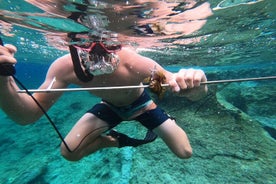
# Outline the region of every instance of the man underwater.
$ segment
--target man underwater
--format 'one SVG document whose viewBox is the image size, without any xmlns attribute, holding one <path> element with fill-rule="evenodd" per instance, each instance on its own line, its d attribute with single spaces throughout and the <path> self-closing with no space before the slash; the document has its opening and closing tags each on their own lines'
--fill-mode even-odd
<svg viewBox="0 0 276 184">
<path fill-rule="evenodd" d="M 51 88 L 65 88 L 72 84 L 82 87 L 129 86 L 141 84 L 145 78 L 153 76 L 153 70 L 163 74 L 165 80 L 172 92 L 182 97 L 185 97 L 191 100 L 198 100 L 206 95 L 208 86 L 199 84 L 207 81 L 205 74 L 202 70 L 190 69 L 182 69 L 176 73 L 172 73 L 166 70 L 155 61 L 139 54 L 129 48 L 123 47 L 120 45 L 108 44 L 108 40 L 89 34 L 72 34 L 68 36 L 76 43 L 70 45 L 70 53 L 56 59 L 51 65 L 48 70 L 45 80 L 39 88 L 42 89 L 48 88 L 54 78 L 57 79 Z M 168 115 L 160 108 L 155 104 L 146 91 L 142 88 L 135 89 L 124 89 L 91 91 L 92 94 L 102 99 L 99 103 L 95 105 L 84 114 L 77 122 L 65 138 L 66 146 L 63 141 L 61 145 L 61 153 L 65 159 L 72 161 L 77 161 L 103 148 L 112 147 L 137 146 L 141 144 L 133 139 L 112 129 L 123 121 L 135 120 L 138 121 L 150 131 L 148 132 L 153 132 L 153 139 L 155 134 L 163 140 L 175 155 L 181 158 L 189 158 L 192 154 L 192 149 L 187 136 L 184 130 L 176 124 L 175 120 Z M 25 94 L 17 93 L 18 87 L 13 78 L 8 73 L 3 70 L 3 64 L 8 64 L 12 65 L 16 63 L 14 55 L 17 49 L 12 45 L 0 46 L 0 67 L 2 67 L 0 74 L 0 105 L 2 110 L 12 119 L 19 124 L 24 125 L 36 122 L 43 114 L 37 105 L 29 95 Z M 43 108 L 47 110 L 57 101 L 63 92 L 56 92 L 54 93 L 34 93 L 33 95 Z M 84 44 L 77 41 L 87 37 L 91 42 Z"/>
</svg>

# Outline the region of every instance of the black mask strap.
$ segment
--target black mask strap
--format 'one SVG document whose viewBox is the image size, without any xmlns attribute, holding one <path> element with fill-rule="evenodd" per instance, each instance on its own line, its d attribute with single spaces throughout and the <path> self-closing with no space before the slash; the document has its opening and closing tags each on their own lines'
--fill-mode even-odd
<svg viewBox="0 0 276 184">
<path fill-rule="evenodd" d="M 78 55 L 77 50 L 74 46 L 70 45 L 69 47 L 73 63 L 75 74 L 77 75 L 78 79 L 79 79 L 83 82 L 88 82 L 92 80 L 93 79 L 93 75 L 87 72 L 84 72 L 81 66 L 81 63 Z"/>
<path fill-rule="evenodd" d="M 87 72 L 84 72 L 81 66 L 81 63 L 78 55 L 77 50 L 74 46 L 70 45 L 69 44 L 69 48 L 73 63 L 75 74 L 77 75 L 78 79 L 82 81 L 83 82 L 88 82 L 92 80 L 93 79 L 93 75 Z M 73 20 L 76 21 L 80 18 L 79 17 L 85 13 L 87 9 L 87 6 L 76 4 L 76 8 L 81 11 L 79 12 L 72 12 L 72 13 L 68 18 Z M 75 34 L 77 33 L 68 33 L 68 37 L 73 41 L 75 41 Z"/>
</svg>

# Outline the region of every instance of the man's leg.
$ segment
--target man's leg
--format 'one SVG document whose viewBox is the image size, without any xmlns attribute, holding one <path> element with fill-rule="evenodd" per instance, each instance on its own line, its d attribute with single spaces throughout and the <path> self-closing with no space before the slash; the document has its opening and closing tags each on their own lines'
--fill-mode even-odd
<svg viewBox="0 0 276 184">
<path fill-rule="evenodd" d="M 176 155 L 180 158 L 187 158 L 191 157 L 192 153 L 192 149 L 187 136 L 183 129 L 176 124 L 175 120 L 171 119 L 169 119 L 167 120 L 159 126 L 157 127 L 153 130 L 158 136 L 162 138 L 162 139 L 167 145 L 175 155 Z"/>
<path fill-rule="evenodd" d="M 90 113 L 86 113 L 74 126 L 65 138 L 65 141 L 72 152 L 70 152 L 62 142 L 61 147 L 61 155 L 68 160 L 72 161 L 76 161 L 102 148 L 109 147 L 118 147 L 118 141 L 111 136 L 106 136 L 101 134 L 109 129 L 109 125 L 104 121 L 98 118 L 94 115 Z"/>
</svg>

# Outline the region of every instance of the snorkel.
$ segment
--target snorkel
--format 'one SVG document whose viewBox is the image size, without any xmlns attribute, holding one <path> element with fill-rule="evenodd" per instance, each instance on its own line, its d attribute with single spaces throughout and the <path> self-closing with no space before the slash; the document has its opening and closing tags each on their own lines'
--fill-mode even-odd
<svg viewBox="0 0 276 184">
<path fill-rule="evenodd" d="M 72 43 L 69 46 L 70 51 L 74 65 L 74 69 L 79 79 L 86 82 L 92 80 L 93 76 L 108 74 L 113 73 L 117 68 L 120 62 L 119 58 L 116 52 L 121 49 L 121 44 L 117 40 L 117 35 L 112 32 L 104 30 L 105 25 L 101 19 L 101 17 L 97 17 L 97 15 L 90 15 L 85 13 L 87 7 L 79 6 L 80 12 L 73 12 L 69 18 L 88 27 L 91 31 L 84 33 L 69 33 L 68 36 L 71 40 Z"/>
</svg>

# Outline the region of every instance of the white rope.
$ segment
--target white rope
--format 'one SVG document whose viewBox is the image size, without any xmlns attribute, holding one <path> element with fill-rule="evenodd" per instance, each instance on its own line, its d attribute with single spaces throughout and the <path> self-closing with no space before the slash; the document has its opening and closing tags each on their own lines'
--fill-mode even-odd
<svg viewBox="0 0 276 184">
<path fill-rule="evenodd" d="M 100 87 L 82 88 L 70 88 L 52 89 L 29 89 L 28 91 L 32 93 L 34 92 L 39 93 L 59 92 L 68 92 L 87 91 L 103 90 L 126 89 L 130 89 L 147 88 L 150 86 L 148 85 L 138 85 L 134 86 L 118 86 Z M 260 80 L 265 80 L 276 79 L 276 76 L 269 76 L 267 77 L 250 78 L 238 79 L 221 80 L 213 81 L 201 82 L 201 85 L 210 84 L 228 83 L 235 82 L 255 81 Z M 27 91 L 25 90 L 19 90 L 16 92 L 21 93 L 27 93 Z M 168 84 L 163 84 L 160 86 L 164 87 L 168 87 L 170 85 Z"/>
</svg>

